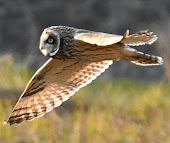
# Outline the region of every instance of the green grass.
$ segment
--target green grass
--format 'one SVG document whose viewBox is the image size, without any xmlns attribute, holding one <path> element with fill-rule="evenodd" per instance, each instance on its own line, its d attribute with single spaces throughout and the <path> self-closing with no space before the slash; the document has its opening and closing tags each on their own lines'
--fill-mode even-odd
<svg viewBox="0 0 170 143">
<path fill-rule="evenodd" d="M 4 62 L 1 64 L 0 62 L 0 89 L 10 90 L 19 89 L 19 90 L 23 89 L 29 80 L 32 75 L 33 75 L 33 71 L 28 68 L 24 65 L 20 66 L 21 65 L 16 65 L 14 62 L 12 57 L 11 57 Z"/>
<path fill-rule="evenodd" d="M 170 141 L 170 88 L 170 83 L 166 82 L 147 83 L 125 79 L 119 79 L 115 80 L 96 80 L 89 85 L 83 88 L 61 106 L 52 111 L 44 116 L 33 121 L 11 126 L 2 124 L 3 120 L 8 117 L 15 103 L 10 97 L 10 99 L 4 98 L 0 99 L 0 142 L 9 143 L 50 143 L 69 143 L 67 142 L 76 143 L 169 143 Z M 7 68 L 0 68 L 0 72 L 4 70 L 6 74 L 2 77 L 8 82 L 4 88 L 10 89 L 12 88 L 23 89 L 25 85 L 31 76 L 29 72 L 30 70 L 25 67 L 20 67 L 12 63 L 6 66 L 10 69 L 8 72 Z M 14 78 L 12 73 L 10 73 L 11 69 L 12 69 L 19 79 Z M 10 81 L 5 75 L 10 76 Z M 0 81 L 0 85 L 4 85 Z"/>
</svg>

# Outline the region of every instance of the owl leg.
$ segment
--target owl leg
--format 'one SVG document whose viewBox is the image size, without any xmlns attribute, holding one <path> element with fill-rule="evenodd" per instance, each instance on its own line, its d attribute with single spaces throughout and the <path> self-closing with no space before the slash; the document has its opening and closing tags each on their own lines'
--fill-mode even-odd
<svg viewBox="0 0 170 143">
<path fill-rule="evenodd" d="M 160 65 L 164 62 L 163 61 L 161 57 L 147 54 L 145 54 L 136 50 L 136 49 L 131 48 L 128 46 L 127 46 L 123 49 L 122 50 L 122 58 L 128 61 L 132 61 L 131 62 L 136 64 L 138 65 L 145 66 Z"/>
</svg>

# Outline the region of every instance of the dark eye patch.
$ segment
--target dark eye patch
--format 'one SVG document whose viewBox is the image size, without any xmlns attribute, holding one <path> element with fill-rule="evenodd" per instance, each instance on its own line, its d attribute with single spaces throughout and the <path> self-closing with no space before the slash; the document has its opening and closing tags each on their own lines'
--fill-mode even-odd
<svg viewBox="0 0 170 143">
<path fill-rule="evenodd" d="M 50 35 L 46 41 L 47 43 L 51 44 L 55 44 L 56 42 L 56 40 L 51 36 Z"/>
</svg>

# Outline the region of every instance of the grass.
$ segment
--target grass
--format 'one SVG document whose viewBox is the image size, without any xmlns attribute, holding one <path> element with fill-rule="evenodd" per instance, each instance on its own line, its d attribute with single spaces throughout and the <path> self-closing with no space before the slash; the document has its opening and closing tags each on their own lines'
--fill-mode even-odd
<svg viewBox="0 0 170 143">
<path fill-rule="evenodd" d="M 0 63 L 0 73 L 3 73 L 1 74 L 0 75 L 0 89 L 11 90 L 18 89 L 20 90 L 24 88 L 24 87 L 27 83 L 30 78 L 33 74 L 33 71 L 28 68 L 24 65 L 21 66 L 14 64 L 13 58 L 11 57 L 9 57 L 9 58 L 4 61 L 6 62 Z"/>
<path fill-rule="evenodd" d="M 13 98 L 0 98 L 0 142 L 9 143 L 32 143 L 30 142 L 39 143 L 65 143 L 69 142 L 78 143 L 148 143 L 170 143 L 170 100 L 169 96 L 170 90 L 170 83 L 166 82 L 147 83 L 125 79 L 117 79 L 115 80 L 96 80 L 89 85 L 83 88 L 66 102 L 65 102 L 59 107 L 42 117 L 30 122 L 25 122 L 21 124 L 12 126 L 1 124 L 9 115 L 15 103 L 14 104 Z M 32 74 L 28 68 L 23 66 L 17 66 L 11 60 L 11 63 L 7 62 L 6 65 L 0 66 L 0 72 L 4 71 L 5 75 L 1 78 L 5 79 L 0 81 L 1 86 L 5 80 L 7 82 L 3 89 L 5 88 L 9 90 L 14 89 L 23 89 L 28 80 Z M 15 73 L 17 77 L 14 77 Z M 10 80 L 7 78 L 10 77 Z"/>
</svg>

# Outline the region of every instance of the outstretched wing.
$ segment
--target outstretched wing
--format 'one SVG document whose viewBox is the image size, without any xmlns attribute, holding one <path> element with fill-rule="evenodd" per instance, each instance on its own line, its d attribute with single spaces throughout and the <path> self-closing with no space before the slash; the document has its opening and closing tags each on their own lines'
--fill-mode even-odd
<svg viewBox="0 0 170 143">
<path fill-rule="evenodd" d="M 77 32 L 74 37 L 75 40 L 80 40 L 84 42 L 92 44 L 96 44 L 98 46 L 105 46 L 114 44 L 120 42 L 122 40 L 123 36 L 119 35 L 110 34 L 106 33 L 96 32 L 91 32 L 85 33 L 81 32 Z"/>
<path fill-rule="evenodd" d="M 156 36 L 158 35 L 153 35 L 153 32 L 148 32 L 148 30 L 143 30 L 145 31 L 141 31 L 135 34 L 130 35 L 123 38 L 121 42 L 122 43 L 126 44 L 130 46 L 136 46 L 148 44 L 151 44 L 156 41 L 158 37 Z"/>
<path fill-rule="evenodd" d="M 157 40 L 157 35 L 153 35 L 153 32 L 148 32 L 148 30 L 144 30 L 139 32 L 135 34 L 129 35 L 129 30 L 127 30 L 124 35 L 124 36 L 112 34 L 103 33 L 99 32 L 86 32 L 88 33 L 79 32 L 75 34 L 74 39 L 83 41 L 87 43 L 95 44 L 99 46 L 105 46 L 115 44 L 119 42 L 125 44 L 132 46 L 137 46 L 147 44 L 151 44 Z"/>
<path fill-rule="evenodd" d="M 55 107 L 57 107 L 62 104 L 61 103 L 65 101 L 77 91 L 82 87 L 87 85 L 89 83 L 108 68 L 111 63 L 112 65 L 112 61 L 92 62 L 87 63 L 89 62 L 76 61 L 70 60 L 66 61 L 55 59 L 49 59 L 35 74 L 27 85 L 25 90 L 18 101 L 9 118 L 6 122 L 6 123 L 10 123 L 10 125 L 17 123 L 19 123 L 25 120 L 32 120 L 38 117 L 42 116 L 46 113 L 50 111 Z"/>
</svg>

